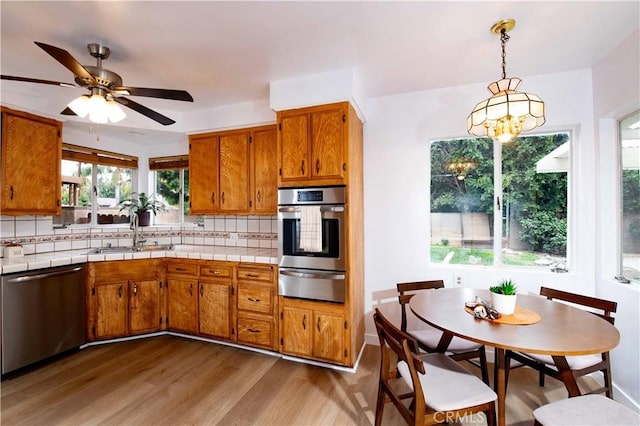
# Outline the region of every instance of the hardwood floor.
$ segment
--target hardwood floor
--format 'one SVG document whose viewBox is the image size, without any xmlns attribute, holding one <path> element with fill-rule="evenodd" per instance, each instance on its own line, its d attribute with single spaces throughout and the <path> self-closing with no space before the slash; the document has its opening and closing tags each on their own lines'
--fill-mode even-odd
<svg viewBox="0 0 640 426">
<path fill-rule="evenodd" d="M 379 347 L 366 346 L 357 373 L 341 372 L 286 360 L 232 347 L 172 336 L 162 336 L 90 347 L 18 375 L 8 377 L 0 384 L 1 400 L 0 424 L 5 425 L 305 425 L 373 425 L 378 378 Z M 510 425 L 533 425 L 531 410 L 543 403 L 566 397 L 566 392 L 559 382 L 549 378 L 544 388 L 537 387 L 537 373 L 527 368 L 512 369 L 509 385 L 507 416 Z M 387 403 L 383 418 L 383 425 L 402 425 L 404 421 L 392 405 Z M 589 390 L 597 387 L 594 379 L 586 378 L 579 383 Z"/>
</svg>

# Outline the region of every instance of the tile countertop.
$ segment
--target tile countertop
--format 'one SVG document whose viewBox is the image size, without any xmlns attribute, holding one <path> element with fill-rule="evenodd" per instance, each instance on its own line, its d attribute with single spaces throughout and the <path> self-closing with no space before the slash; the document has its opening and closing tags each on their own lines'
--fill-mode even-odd
<svg viewBox="0 0 640 426">
<path fill-rule="evenodd" d="M 88 262 L 156 258 L 180 258 L 243 262 L 277 264 L 277 249 L 237 247 L 186 245 L 175 245 L 174 250 L 99 254 L 87 254 L 90 249 L 71 250 L 29 255 L 23 257 L 10 259 L 0 258 L 0 274 L 6 274 L 44 268 Z"/>
</svg>

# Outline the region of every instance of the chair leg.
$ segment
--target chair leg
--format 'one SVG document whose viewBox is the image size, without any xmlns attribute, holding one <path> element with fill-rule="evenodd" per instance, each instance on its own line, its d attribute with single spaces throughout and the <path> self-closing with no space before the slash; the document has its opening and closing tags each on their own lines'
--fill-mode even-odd
<svg viewBox="0 0 640 426">
<path fill-rule="evenodd" d="M 482 379 L 484 383 L 488 386 L 490 386 L 487 365 L 485 346 L 482 346 L 479 351 L 480 369 L 481 369 Z"/>
<path fill-rule="evenodd" d="M 506 393 L 508 385 L 510 368 L 511 361 L 510 352 L 508 349 L 506 352 L 505 350 L 505 393 Z M 497 374 L 498 373 L 494 374 L 494 378 L 495 382 L 493 383 L 497 382 Z"/>
<path fill-rule="evenodd" d="M 544 387 L 545 381 L 545 374 L 541 371 L 539 371 L 539 385 L 540 387 Z"/>
<path fill-rule="evenodd" d="M 613 389 L 612 384 L 611 369 L 609 359 L 609 353 L 603 354 L 603 359 L 605 360 L 606 364 L 605 368 L 602 371 L 603 375 L 604 383 L 607 389 L 605 394 L 608 398 L 613 399 Z"/>
<path fill-rule="evenodd" d="M 485 411 L 485 413 L 487 420 L 487 425 L 490 426 L 496 426 L 496 417 L 495 404 L 492 404 L 491 408 L 489 410 Z"/>
<path fill-rule="evenodd" d="M 385 394 L 382 383 L 379 383 L 377 398 L 376 408 L 375 421 L 375 426 L 380 426 L 381 424 L 385 401 Z"/>
</svg>

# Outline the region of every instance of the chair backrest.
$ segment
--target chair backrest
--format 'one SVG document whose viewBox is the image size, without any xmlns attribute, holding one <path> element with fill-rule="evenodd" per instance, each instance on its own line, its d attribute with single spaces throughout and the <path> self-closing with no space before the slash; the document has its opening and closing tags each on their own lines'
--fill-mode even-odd
<svg viewBox="0 0 640 426">
<path fill-rule="evenodd" d="M 379 381 L 381 389 L 386 393 L 402 415 L 409 424 L 418 424 L 416 418 L 424 415 L 425 407 L 423 389 L 417 374 L 424 374 L 425 370 L 423 362 L 416 355 L 418 351 L 417 342 L 414 338 L 396 327 L 383 316 L 376 307 L 373 317 L 380 342 L 381 358 Z M 392 350 L 396 354 L 398 362 L 403 361 L 407 363 L 412 379 L 412 393 L 398 394 L 394 385 L 388 382 L 398 377 L 396 366 L 392 367 L 390 354 Z M 400 401 L 409 397 L 413 400 L 413 409 L 411 410 Z M 377 411 L 376 416 L 382 413 Z"/>
<path fill-rule="evenodd" d="M 407 332 L 407 319 L 406 304 L 408 304 L 412 296 L 418 291 L 423 290 L 444 288 L 444 280 L 429 280 L 427 281 L 397 283 L 397 290 L 399 294 L 398 298 L 401 306 L 401 311 L 402 315 L 401 320 L 401 330 Z"/>
<path fill-rule="evenodd" d="M 603 312 L 591 312 L 596 315 L 597 315 L 614 325 L 615 319 L 611 314 L 616 312 L 617 308 L 617 302 L 597 298 L 573 293 L 554 289 L 546 287 L 541 287 L 540 291 L 540 295 L 545 296 L 548 300 L 556 299 L 584 306 L 602 311 Z"/>
</svg>

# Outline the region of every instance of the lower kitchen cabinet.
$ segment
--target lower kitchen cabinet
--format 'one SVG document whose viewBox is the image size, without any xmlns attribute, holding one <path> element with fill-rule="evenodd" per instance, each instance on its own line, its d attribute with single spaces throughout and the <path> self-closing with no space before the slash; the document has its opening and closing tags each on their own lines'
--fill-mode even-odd
<svg viewBox="0 0 640 426">
<path fill-rule="evenodd" d="M 193 334 L 197 334 L 198 330 L 198 266 L 197 261 L 181 260 L 169 260 L 166 265 L 167 272 L 168 316 L 168 326 L 169 330 Z"/>
<path fill-rule="evenodd" d="M 237 269 L 237 312 L 237 342 L 270 350 L 278 350 L 277 339 L 277 292 L 277 278 L 276 267 L 272 265 L 240 264 Z"/>
<path fill-rule="evenodd" d="M 166 328 L 166 299 L 163 260 L 136 260 L 89 263 L 87 269 L 87 319 L 88 341 L 108 339 L 157 331 Z"/>
<path fill-rule="evenodd" d="M 344 306 L 339 304 L 301 300 L 281 297 L 280 302 L 281 309 L 280 324 L 280 338 L 281 352 L 297 356 L 342 364 L 348 364 L 350 359 L 348 339 L 349 333 L 349 326 L 346 316 Z"/>
</svg>

